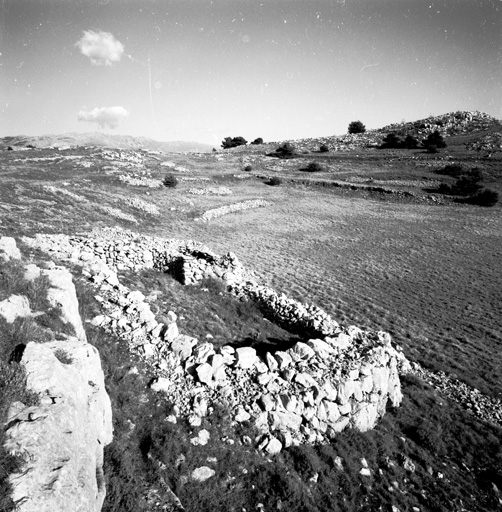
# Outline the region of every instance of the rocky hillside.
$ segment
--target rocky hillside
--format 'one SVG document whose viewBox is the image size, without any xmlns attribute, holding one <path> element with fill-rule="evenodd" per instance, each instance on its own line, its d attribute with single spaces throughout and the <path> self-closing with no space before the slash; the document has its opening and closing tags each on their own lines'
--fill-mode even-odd
<svg viewBox="0 0 502 512">
<path fill-rule="evenodd" d="M 298 151 L 315 151 L 323 144 L 327 145 L 331 151 L 351 151 L 364 148 L 375 148 L 381 144 L 385 136 L 389 133 L 405 136 L 409 134 L 421 140 L 431 133 L 437 130 L 445 137 L 456 135 L 480 134 L 480 139 L 489 131 L 502 131 L 502 126 L 499 120 L 485 113 L 477 111 L 456 111 L 411 122 L 397 123 L 391 124 L 378 129 L 368 130 L 362 134 L 350 134 L 291 140 L 282 140 L 270 143 L 271 151 L 280 144 L 287 142 L 292 143 Z M 242 151 L 240 146 L 229 151 Z M 476 146 L 483 145 L 480 141 Z"/>
</svg>

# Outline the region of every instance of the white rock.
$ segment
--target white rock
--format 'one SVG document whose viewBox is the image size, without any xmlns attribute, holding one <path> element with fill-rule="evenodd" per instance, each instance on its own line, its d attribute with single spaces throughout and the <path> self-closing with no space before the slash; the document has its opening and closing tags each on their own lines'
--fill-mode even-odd
<svg viewBox="0 0 502 512">
<path fill-rule="evenodd" d="M 240 423 L 241 422 L 248 421 L 251 417 L 251 415 L 241 406 L 239 407 L 238 407 L 235 415 L 234 420 Z"/>
<path fill-rule="evenodd" d="M 244 369 L 249 369 L 253 367 L 253 366 L 258 360 L 255 349 L 251 347 L 241 347 L 236 349 L 235 354 L 236 352 L 237 366 Z"/>
<path fill-rule="evenodd" d="M 156 392 L 160 392 L 169 393 L 172 389 L 172 385 L 171 381 L 167 378 L 163 377 L 158 377 L 150 384 L 150 388 L 154 391 Z"/>
<path fill-rule="evenodd" d="M 279 366 L 279 369 L 282 370 L 286 368 L 292 363 L 292 359 L 290 355 L 286 352 L 279 351 L 274 354 L 274 356 Z"/>
<path fill-rule="evenodd" d="M 0 302 L 0 316 L 4 317 L 7 323 L 12 323 L 19 317 L 26 317 L 31 316 L 32 312 L 31 311 L 29 302 L 27 298 L 23 296 L 19 295 L 11 295 L 10 297 Z"/>
<path fill-rule="evenodd" d="M 193 353 L 194 359 L 196 363 L 205 363 L 209 357 L 215 353 L 214 347 L 212 343 L 206 342 L 199 342 L 193 349 Z"/>
<path fill-rule="evenodd" d="M 270 412 L 270 417 L 272 421 L 272 430 L 286 430 L 297 431 L 302 423 L 302 416 L 296 414 L 292 412 L 284 411 L 277 411 L 279 410 Z"/>
<path fill-rule="evenodd" d="M 297 373 L 294 378 L 295 382 L 306 388 L 310 388 L 318 385 L 317 384 L 317 383 L 310 374 L 304 372 L 302 373 Z"/>
<path fill-rule="evenodd" d="M 215 470 L 212 469 L 206 466 L 202 466 L 202 467 L 197 468 L 192 471 L 191 476 L 192 479 L 199 482 L 203 482 L 215 475 Z"/>
<path fill-rule="evenodd" d="M 4 237 L 0 237 L 0 259 L 3 259 L 4 261 L 8 261 L 12 259 L 21 259 L 21 253 L 17 247 L 15 239 L 11 237 L 7 237 L 3 236 Z"/>
<path fill-rule="evenodd" d="M 277 438 L 273 437 L 272 437 L 268 443 L 265 448 L 265 450 L 268 454 L 273 455 L 279 453 L 282 449 L 282 444 Z"/>
</svg>

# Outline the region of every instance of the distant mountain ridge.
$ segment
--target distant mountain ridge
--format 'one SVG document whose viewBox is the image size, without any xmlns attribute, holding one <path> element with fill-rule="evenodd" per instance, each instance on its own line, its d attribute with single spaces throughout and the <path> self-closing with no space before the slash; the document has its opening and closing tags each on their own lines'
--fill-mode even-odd
<svg viewBox="0 0 502 512">
<path fill-rule="evenodd" d="M 0 140 L 0 148 L 10 146 L 26 147 L 28 145 L 32 145 L 38 148 L 73 146 L 90 146 L 107 147 L 117 149 L 127 149 L 136 150 L 141 149 L 153 151 L 170 152 L 208 152 L 212 150 L 212 145 L 189 141 L 172 141 L 164 142 L 158 141 L 144 137 L 137 137 L 125 135 L 114 135 L 95 132 L 89 133 L 72 133 L 51 135 L 31 136 L 25 136 L 23 135 L 4 137 Z"/>
</svg>

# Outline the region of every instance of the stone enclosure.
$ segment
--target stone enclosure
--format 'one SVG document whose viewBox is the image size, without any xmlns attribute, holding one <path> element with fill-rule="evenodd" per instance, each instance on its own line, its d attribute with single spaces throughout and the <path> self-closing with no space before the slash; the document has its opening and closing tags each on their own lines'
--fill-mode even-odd
<svg viewBox="0 0 502 512">
<path fill-rule="evenodd" d="M 152 386 L 174 404 L 172 421 L 178 416 L 187 416 L 193 426 L 200 425 L 202 417 L 210 413 L 215 404 L 227 405 L 235 422 L 251 421 L 262 435 L 258 448 L 274 453 L 291 444 L 323 442 L 348 426 L 364 431 L 372 428 L 384 413 L 388 400 L 396 407 L 401 401 L 399 369 L 408 365 L 400 349 L 393 346 L 388 333 L 364 332 L 355 327 L 343 328 L 320 308 L 303 304 L 260 284 L 255 276 L 245 268 L 232 253 L 220 256 L 194 241 L 153 238 L 118 229 L 106 228 L 87 237 L 68 237 L 64 235 L 39 235 L 34 239 L 25 241 L 46 251 L 54 257 L 83 265 L 85 273 L 98 288 L 103 314 L 93 320 L 95 324 L 115 332 L 146 360 L 157 376 Z M 215 346 L 207 340 L 198 340 L 178 331 L 175 312 L 169 312 L 164 324 L 157 321 L 142 293 L 128 289 L 119 282 L 116 270 L 138 271 L 146 267 L 170 273 L 187 286 L 209 277 L 225 282 L 229 291 L 242 299 L 255 301 L 268 318 L 293 332 L 301 334 L 304 340 L 287 350 L 261 354 L 251 347 Z"/>
</svg>

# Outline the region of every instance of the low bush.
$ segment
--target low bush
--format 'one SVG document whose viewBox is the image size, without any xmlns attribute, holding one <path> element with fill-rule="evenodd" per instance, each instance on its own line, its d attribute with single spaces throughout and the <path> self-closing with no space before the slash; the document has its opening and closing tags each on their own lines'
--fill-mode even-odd
<svg viewBox="0 0 502 512">
<path fill-rule="evenodd" d="M 436 171 L 434 171 L 438 174 L 450 176 L 458 178 L 459 177 L 466 172 L 465 171 L 465 170 L 461 165 L 457 164 L 450 164 Z"/>
<path fill-rule="evenodd" d="M 326 144 L 322 144 L 319 149 L 320 152 L 323 153 L 329 152 L 329 146 Z"/>
<path fill-rule="evenodd" d="M 264 141 L 263 140 L 260 136 L 259 138 L 256 138 L 253 142 L 252 140 L 251 144 L 256 145 L 263 144 Z"/>
<path fill-rule="evenodd" d="M 275 177 L 271 177 L 268 181 L 267 184 L 273 186 L 278 186 L 282 184 L 282 180 L 278 177 L 274 176 Z"/>
<path fill-rule="evenodd" d="M 272 156 L 283 159 L 288 159 L 293 158 L 297 156 L 297 154 L 296 150 L 292 144 L 288 143 L 284 143 L 275 150 L 276 151 L 267 155 L 268 156 Z"/>
<path fill-rule="evenodd" d="M 305 168 L 299 169 L 306 172 L 320 172 L 324 170 L 324 168 L 317 162 L 310 162 Z"/>
<path fill-rule="evenodd" d="M 252 167 L 251 165 L 247 165 L 244 167 L 244 171 L 248 172 L 252 171 Z"/>
<path fill-rule="evenodd" d="M 494 191 L 490 189 L 482 189 L 475 194 L 470 196 L 463 201 L 470 204 L 489 207 L 493 206 L 498 203 L 499 196 L 498 192 Z"/>
<path fill-rule="evenodd" d="M 175 188 L 178 184 L 178 179 L 174 176 L 175 175 L 169 174 L 165 176 L 163 180 L 163 185 L 166 187 L 171 188 Z"/>
</svg>

